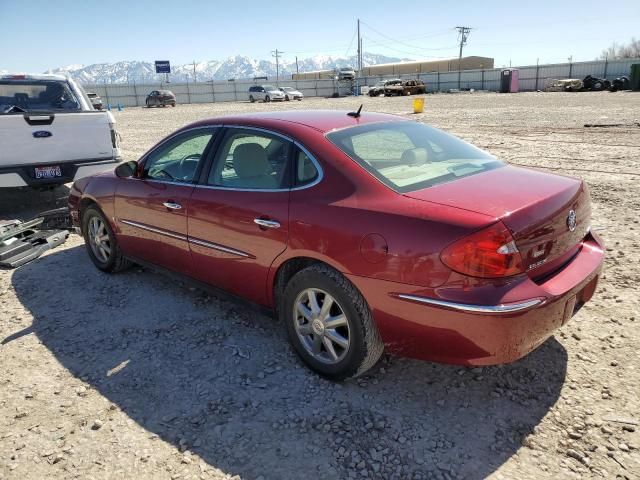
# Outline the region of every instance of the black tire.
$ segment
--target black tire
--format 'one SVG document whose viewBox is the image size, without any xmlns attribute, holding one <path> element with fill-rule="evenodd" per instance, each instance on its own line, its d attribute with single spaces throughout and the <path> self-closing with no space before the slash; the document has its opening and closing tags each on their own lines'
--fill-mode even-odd
<svg viewBox="0 0 640 480">
<path fill-rule="evenodd" d="M 96 206 L 91 206 L 82 212 L 82 231 L 86 248 L 90 258 L 96 267 L 104 272 L 113 273 L 119 272 L 125 270 L 131 266 L 133 263 L 124 257 L 119 247 L 114 233 L 108 221 L 101 211 Z M 108 259 L 104 261 L 96 256 L 90 244 L 88 227 L 90 220 L 95 217 L 99 218 L 103 223 L 107 232 L 111 249 Z"/>
<path fill-rule="evenodd" d="M 254 103 L 255 101 L 254 97 L 251 95 L 250 94 L 249 99 L 250 103 Z"/>
<path fill-rule="evenodd" d="M 270 100 L 271 100 L 269 96 L 267 96 L 269 95 L 265 96 L 264 102 L 270 102 Z"/>
<path fill-rule="evenodd" d="M 604 89 L 604 86 L 602 81 L 600 80 L 594 80 L 592 84 L 591 89 L 593 91 L 600 91 Z"/>
<path fill-rule="evenodd" d="M 151 108 L 151 104 L 150 104 L 149 100 L 146 100 L 146 106 L 147 108 Z"/>
<path fill-rule="evenodd" d="M 299 357 L 314 371 L 332 380 L 340 380 L 361 375 L 375 365 L 383 353 L 384 346 L 366 301 L 353 284 L 338 272 L 326 265 L 318 264 L 304 269 L 293 276 L 286 287 L 279 306 L 279 317 L 283 321 L 289 340 Z M 343 359 L 336 363 L 331 364 L 325 363 L 315 358 L 306 350 L 297 334 L 295 325 L 296 319 L 293 313 L 296 300 L 303 291 L 310 288 L 320 289 L 331 295 L 338 303 L 343 311 L 349 325 L 349 346 Z"/>
<path fill-rule="evenodd" d="M 288 96 L 287 94 L 285 97 L 285 101 L 290 101 L 289 97 Z"/>
</svg>

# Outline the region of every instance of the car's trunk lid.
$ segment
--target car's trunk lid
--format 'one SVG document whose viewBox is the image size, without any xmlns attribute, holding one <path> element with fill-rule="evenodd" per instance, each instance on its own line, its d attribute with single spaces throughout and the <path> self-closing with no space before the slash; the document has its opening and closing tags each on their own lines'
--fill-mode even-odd
<svg viewBox="0 0 640 480">
<path fill-rule="evenodd" d="M 577 251 L 590 223 L 590 203 L 588 191 L 581 180 L 510 166 L 507 166 L 405 194 L 412 198 L 443 204 L 485 214 L 503 222 L 512 233 L 523 259 L 525 268 L 532 278 L 544 276 L 572 257 Z M 572 218 L 575 214 L 575 226 Z"/>
</svg>

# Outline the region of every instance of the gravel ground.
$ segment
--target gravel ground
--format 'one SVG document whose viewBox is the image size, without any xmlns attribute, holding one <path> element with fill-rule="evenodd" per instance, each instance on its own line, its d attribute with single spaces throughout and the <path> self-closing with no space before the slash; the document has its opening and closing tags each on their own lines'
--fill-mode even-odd
<svg viewBox="0 0 640 480">
<path fill-rule="evenodd" d="M 90 478 L 95 479 L 296 479 L 373 478 L 377 479 L 640 478 L 640 424 L 639 283 L 640 127 L 631 125 L 640 118 L 640 93 L 519 94 L 507 95 L 478 93 L 427 96 L 425 114 L 410 115 L 410 98 L 312 99 L 284 104 L 217 104 L 158 109 L 131 108 L 115 113 L 123 136 L 125 157 L 134 159 L 175 128 L 199 118 L 237 112 L 300 108 L 354 109 L 363 101 L 365 113 L 374 110 L 407 115 L 452 132 L 510 162 L 586 178 L 594 201 L 593 224 L 607 243 L 606 269 L 595 298 L 539 349 L 511 365 L 473 369 L 386 357 L 363 378 L 339 384 L 329 383 L 303 367 L 286 344 L 282 327 L 275 320 L 222 296 L 214 296 L 145 269 L 136 268 L 119 275 L 108 276 L 92 267 L 79 237 L 72 235 L 64 246 L 17 270 L 0 272 L 0 479 Z M 64 202 L 66 187 L 38 196 L 18 192 L 0 193 L 0 218 L 22 218 Z M 620 127 L 584 128 L 585 123 L 628 124 Z"/>
</svg>

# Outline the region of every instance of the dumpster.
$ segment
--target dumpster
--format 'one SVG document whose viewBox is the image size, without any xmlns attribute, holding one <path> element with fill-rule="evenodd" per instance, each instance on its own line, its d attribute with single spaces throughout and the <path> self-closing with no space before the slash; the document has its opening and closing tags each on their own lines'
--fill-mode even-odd
<svg viewBox="0 0 640 480">
<path fill-rule="evenodd" d="M 514 93 L 518 92 L 519 73 L 518 69 L 513 69 L 505 69 L 501 71 L 500 82 L 500 93 Z"/>
</svg>

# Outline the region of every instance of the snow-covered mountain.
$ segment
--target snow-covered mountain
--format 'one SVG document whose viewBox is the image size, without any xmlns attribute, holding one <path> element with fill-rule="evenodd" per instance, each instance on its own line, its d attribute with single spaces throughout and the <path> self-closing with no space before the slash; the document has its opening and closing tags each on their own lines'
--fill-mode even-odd
<svg viewBox="0 0 640 480">
<path fill-rule="evenodd" d="M 155 73 L 154 64 L 150 62 L 134 61 L 123 61 L 115 63 L 94 64 L 86 66 L 80 65 L 71 65 L 48 70 L 44 73 L 67 74 L 84 84 L 108 83 L 147 82 L 157 82 L 162 77 Z M 212 80 L 247 79 L 262 76 L 274 78 L 276 74 L 276 66 L 275 61 L 254 59 L 246 56 L 237 55 L 222 61 L 214 60 L 195 63 L 195 71 L 198 81 Z M 356 57 L 337 57 L 325 55 L 320 55 L 309 58 L 298 60 L 298 72 L 304 72 L 354 66 L 356 62 Z M 188 81 L 194 81 L 194 65 L 192 64 L 172 65 L 171 81 Z M 405 61 L 409 60 L 369 53 L 365 53 L 362 58 L 365 66 L 387 63 Z M 279 65 L 281 78 L 287 77 L 296 72 L 296 63 L 290 59 L 282 59 Z"/>
</svg>

